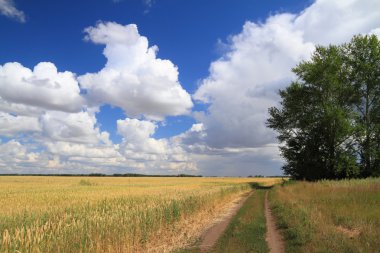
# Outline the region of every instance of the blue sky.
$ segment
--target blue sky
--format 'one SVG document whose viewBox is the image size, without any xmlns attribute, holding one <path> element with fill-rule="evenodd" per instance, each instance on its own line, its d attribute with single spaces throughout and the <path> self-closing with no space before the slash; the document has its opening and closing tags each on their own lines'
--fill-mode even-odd
<svg viewBox="0 0 380 253">
<path fill-rule="evenodd" d="M 265 21 L 269 14 L 283 11 L 296 12 L 302 10 L 308 5 L 308 1 L 254 1 L 250 0 L 238 1 L 220 0 L 214 1 L 160 1 L 124 0 L 120 1 L 103 0 L 99 1 L 16 1 L 16 6 L 25 13 L 26 23 L 21 23 L 3 16 L 0 23 L 0 29 L 7 35 L 3 37 L 1 44 L 1 63 L 16 61 L 30 68 L 43 61 L 53 62 L 59 70 L 69 70 L 79 75 L 99 70 L 104 65 L 106 60 L 102 54 L 102 47 L 84 41 L 84 28 L 94 25 L 97 21 L 111 21 L 123 24 L 137 24 L 141 35 L 148 37 L 150 45 L 158 45 L 159 49 L 158 57 L 171 60 L 179 69 L 179 80 L 183 88 L 191 94 L 196 91 L 199 80 L 207 76 L 210 63 L 221 56 L 223 49 L 219 42 L 225 42 L 229 35 L 239 33 L 245 21 Z M 123 111 L 118 108 L 112 108 L 106 105 L 98 114 L 98 121 L 102 130 L 109 131 L 113 141 L 119 142 L 122 138 L 116 134 L 116 120 L 123 118 Z M 159 129 L 155 134 L 156 138 L 170 137 L 186 130 L 195 122 L 191 117 L 167 118 L 167 124 Z M 202 105 L 196 104 L 195 109 L 203 109 Z"/>
<path fill-rule="evenodd" d="M 308 59 L 316 44 L 343 43 L 358 33 L 379 33 L 380 15 L 377 0 L 298 1 L 220 0 L 206 1 L 152 0 L 46 1 L 0 0 L 0 30 L 2 34 L 0 44 L 0 116 L 0 151 L 4 150 L 0 160 L 0 172 L 62 173 L 83 172 L 121 173 L 125 172 L 164 173 L 172 174 L 180 172 L 209 175 L 278 175 L 283 162 L 279 155 L 275 134 L 265 127 L 267 108 L 278 104 L 277 90 L 284 87 L 294 78 L 290 71 L 300 60 Z"/>
</svg>

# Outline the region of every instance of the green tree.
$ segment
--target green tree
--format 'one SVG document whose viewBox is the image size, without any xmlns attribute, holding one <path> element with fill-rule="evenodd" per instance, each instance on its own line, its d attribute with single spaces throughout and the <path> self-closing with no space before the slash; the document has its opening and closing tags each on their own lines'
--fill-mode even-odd
<svg viewBox="0 0 380 253">
<path fill-rule="evenodd" d="M 267 126 L 279 132 L 278 139 L 282 143 L 281 152 L 286 161 L 283 169 L 285 173 L 299 179 L 317 180 L 323 178 L 334 178 L 380 176 L 380 41 L 376 35 L 357 35 L 350 42 L 339 46 L 317 47 L 310 60 L 301 62 L 293 71 L 299 78 L 285 89 L 280 91 L 281 101 L 279 108 L 273 107 L 269 109 L 270 117 L 267 122 Z"/>
<path fill-rule="evenodd" d="M 354 136 L 357 146 L 357 151 L 360 158 L 360 164 L 362 171 L 362 176 L 380 176 L 380 43 L 378 37 L 374 35 L 370 36 L 359 36 L 354 37 L 351 42 L 342 47 L 344 54 L 344 61 L 348 70 L 348 82 L 351 86 L 353 90 L 353 109 L 357 114 L 355 118 L 356 132 Z"/>
</svg>

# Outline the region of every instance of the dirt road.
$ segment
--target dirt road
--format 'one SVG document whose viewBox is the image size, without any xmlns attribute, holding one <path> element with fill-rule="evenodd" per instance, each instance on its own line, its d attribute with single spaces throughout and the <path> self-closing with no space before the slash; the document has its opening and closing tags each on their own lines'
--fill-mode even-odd
<svg viewBox="0 0 380 253">
<path fill-rule="evenodd" d="M 201 237 L 201 242 L 199 246 L 199 248 L 201 252 L 205 252 L 210 249 L 212 248 L 219 238 L 223 233 L 229 224 L 231 220 L 242 206 L 249 196 L 251 196 L 252 192 L 250 192 L 234 203 L 233 207 L 230 209 L 228 213 L 224 216 L 216 223 L 207 230 L 205 232 Z"/>
<path fill-rule="evenodd" d="M 269 207 L 268 194 L 268 192 L 266 192 L 265 199 L 265 209 L 266 223 L 267 229 L 266 240 L 270 249 L 270 253 L 284 253 L 285 249 L 283 239 L 281 235 L 277 229 L 276 226 L 271 210 Z"/>
</svg>

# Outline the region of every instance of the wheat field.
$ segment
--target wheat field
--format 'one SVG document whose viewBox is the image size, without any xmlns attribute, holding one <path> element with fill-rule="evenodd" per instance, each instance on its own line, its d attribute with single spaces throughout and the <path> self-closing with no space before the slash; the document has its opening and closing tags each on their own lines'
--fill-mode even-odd
<svg viewBox="0 0 380 253">
<path fill-rule="evenodd" d="M 223 206 L 235 199 L 243 193 L 251 190 L 250 183 L 255 182 L 266 184 L 271 184 L 281 179 L 251 178 L 128 178 L 106 177 L 69 177 L 1 176 L 0 181 L 0 252 L 168 252 L 192 242 Z"/>
</svg>

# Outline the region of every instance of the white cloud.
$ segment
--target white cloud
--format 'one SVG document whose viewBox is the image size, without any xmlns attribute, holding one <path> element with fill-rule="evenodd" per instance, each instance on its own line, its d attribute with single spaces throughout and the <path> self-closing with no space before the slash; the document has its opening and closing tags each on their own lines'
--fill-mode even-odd
<svg viewBox="0 0 380 253">
<path fill-rule="evenodd" d="M 191 160 L 181 145 L 182 144 L 174 139 L 156 139 L 152 137 L 157 127 L 153 122 L 127 118 L 124 120 L 117 120 L 118 133 L 123 136 L 123 140 L 120 146 L 120 152 L 124 155 L 126 159 L 133 160 L 142 164 L 144 168 L 152 170 L 153 169 L 158 168 L 169 171 L 174 171 L 178 170 L 185 171 L 194 171 L 198 169 L 195 162 Z"/>
<path fill-rule="evenodd" d="M 203 102 L 210 103 L 208 113 L 198 115 L 198 120 L 204 124 L 207 134 L 207 143 L 212 146 L 219 147 L 255 147 L 274 142 L 273 133 L 265 127 L 265 122 L 268 108 L 276 104 L 279 99 L 276 94 L 279 88 L 287 86 L 293 77 L 291 70 L 300 60 L 308 58 L 317 43 L 340 43 L 348 40 L 356 33 L 367 33 L 380 26 L 380 1 L 329 1 L 323 0 L 316 2 L 299 15 L 289 14 L 280 14 L 269 17 L 265 23 L 261 24 L 246 22 L 241 33 L 232 37 L 230 43 L 228 52 L 221 58 L 211 64 L 209 77 L 203 80 L 199 88 L 194 95 L 194 98 Z"/>
<path fill-rule="evenodd" d="M 81 173 L 113 173 L 125 171 L 125 159 L 112 147 L 96 147 L 89 144 L 76 144 L 60 142 L 52 142 L 47 145 L 47 150 L 43 150 L 35 151 L 30 143 L 21 143 L 11 139 L 9 142 L 3 143 L 0 142 L 0 173 L 52 173 L 56 174 Z M 129 171 L 134 168 L 128 168 Z"/>
<path fill-rule="evenodd" d="M 58 141 L 60 142 L 53 142 L 47 143 L 47 149 L 50 153 L 71 158 L 76 157 L 87 158 L 85 159 L 92 158 L 114 158 L 121 157 L 117 150 L 117 145 L 105 145 L 101 146 L 95 145 L 82 144 L 66 142 Z"/>
<path fill-rule="evenodd" d="M 340 43 L 349 41 L 354 34 L 361 33 L 367 33 L 373 29 L 380 26 L 380 1 L 376 0 L 337 0 L 333 1 L 329 0 L 318 0 L 308 8 L 304 10 L 301 14 L 297 16 L 293 23 L 295 29 L 302 31 L 304 37 L 306 41 L 310 41 L 316 44 L 320 44 L 324 45 Z"/>
<path fill-rule="evenodd" d="M 110 144 L 109 133 L 105 132 L 101 132 L 99 128 L 95 126 L 97 121 L 94 113 L 90 113 L 89 111 L 85 111 L 77 113 L 69 113 L 54 111 L 50 111 L 42 115 L 40 119 L 41 128 L 42 128 L 43 135 L 47 140 L 52 141 L 62 141 L 76 143 L 90 143 L 94 144 L 99 143 Z"/>
<path fill-rule="evenodd" d="M 19 142 L 14 140 L 10 140 L 9 142 L 5 143 L 0 143 L 0 172 L 5 173 L 17 173 L 21 169 L 41 165 L 41 160 L 39 154 L 30 150 L 27 150 L 27 148 Z"/>
<path fill-rule="evenodd" d="M 1 98 L 1 94 L 0 96 L 0 111 L 3 112 L 13 114 L 15 115 L 26 116 L 38 117 L 39 115 L 43 114 L 44 110 L 38 107 L 26 105 L 24 104 L 19 104 L 6 101 L 5 100 Z"/>
<path fill-rule="evenodd" d="M 194 98 L 203 102 L 210 103 L 207 114 L 201 114 L 197 116 L 198 120 L 203 123 L 207 133 L 206 141 L 210 146 L 219 148 L 228 147 L 255 147 L 274 142 L 274 133 L 265 126 L 268 108 L 274 105 L 278 100 L 276 93 L 279 88 L 287 84 L 292 77 L 290 70 L 299 61 L 309 56 L 314 47 L 311 43 L 304 42 L 301 31 L 293 30 L 291 25 L 294 17 L 288 14 L 283 14 L 269 18 L 266 23 L 262 25 L 249 22 L 245 24 L 241 33 L 231 38 L 230 51 L 220 59 L 212 63 L 210 67 L 210 76 L 204 80 L 194 95 Z"/>
<path fill-rule="evenodd" d="M 19 172 L 45 172 L 60 173 L 101 171 L 106 172 L 130 172 L 136 170 L 143 173 L 164 173 L 175 170 L 196 170 L 195 164 L 188 160 L 184 150 L 178 144 L 166 139 L 157 140 L 152 137 L 157 127 L 156 123 L 134 119 L 128 119 L 118 122 L 118 131 L 124 138 L 121 144 L 114 144 L 110 141 L 108 132 L 100 130 L 96 117 L 99 105 L 105 103 L 122 107 L 130 116 L 161 120 L 168 115 L 179 115 L 188 113 L 192 106 L 191 97 L 181 86 L 178 80 L 178 70 L 170 61 L 156 58 L 157 47 L 148 47 L 148 39 L 139 35 L 135 25 L 122 26 L 115 23 L 100 23 L 96 26 L 86 29 L 88 39 L 95 43 L 105 44 L 104 53 L 108 60 L 105 68 L 98 73 L 85 75 L 80 78 L 88 95 L 87 100 L 83 98 L 75 74 L 68 72 L 59 72 L 53 63 L 41 62 L 32 70 L 16 62 L 0 65 L 0 136 L 6 136 L 14 139 L 0 145 L 4 149 L 9 149 L 0 160 L 0 171 L 8 171 L 8 168 L 13 168 Z M 37 156 L 38 160 L 28 159 Z"/>
<path fill-rule="evenodd" d="M 265 126 L 268 107 L 278 104 L 277 89 L 284 88 L 294 77 L 290 70 L 301 60 L 309 57 L 316 44 L 342 43 L 349 40 L 352 35 L 359 33 L 380 33 L 380 2 L 373 0 L 339 0 L 335 1 L 319 0 L 299 14 L 284 13 L 271 16 L 263 23 L 246 22 L 241 33 L 231 37 L 226 46 L 227 52 L 211 64 L 209 76 L 203 80 L 193 97 L 200 102 L 209 104 L 207 112 L 192 112 L 197 121 L 189 130 L 175 137 L 159 139 L 153 138 L 160 121 L 170 115 L 188 114 L 192 106 L 191 98 L 178 81 L 178 68 L 170 61 L 157 58 L 157 46 L 149 46 L 147 38 L 139 34 L 136 25 L 123 26 L 112 22 L 102 23 L 86 29 L 86 39 L 94 43 L 105 45 L 103 53 L 107 59 L 106 65 L 97 73 L 88 73 L 78 78 L 71 72 L 59 72 L 53 63 L 40 63 L 32 70 L 17 63 L 7 63 L 0 67 L 0 135 L 13 138 L 7 142 L 0 142 L 0 172 L 107 173 L 137 172 L 142 173 L 200 173 L 206 175 L 220 175 L 279 174 L 281 163 L 274 133 Z M 117 122 L 118 133 L 124 138 L 120 144 L 111 143 L 109 133 L 100 129 L 96 116 L 97 108 L 103 104 L 109 104 L 123 109 L 128 117 Z M 79 87 L 86 89 L 86 100 L 82 97 Z M 11 1 L 0 0 L 0 4 Z"/>
<path fill-rule="evenodd" d="M 37 118 L 33 117 L 12 115 L 7 113 L 4 113 L 0 111 L 0 137 L 1 135 L 5 136 L 12 137 L 17 134 L 23 132 L 40 132 L 41 130 L 39 123 Z"/>
<path fill-rule="evenodd" d="M 77 112 L 81 110 L 84 101 L 80 94 L 80 89 L 73 73 L 67 71 L 63 72 L 58 72 L 57 69 L 53 63 L 45 62 L 41 62 L 34 67 L 33 71 L 16 62 L 11 63 L 7 63 L 2 66 L 0 64 L 0 98 L 11 106 L 13 104 L 17 104 L 30 106 L 48 110 L 58 110 L 68 112 Z"/>
<path fill-rule="evenodd" d="M 27 20 L 26 19 L 24 12 L 19 10 L 16 8 L 13 0 L 0 0 L 0 13 L 10 18 L 16 19 L 18 21 L 23 23 Z"/>
<path fill-rule="evenodd" d="M 279 146 L 276 144 L 268 144 L 258 147 L 249 148 L 245 147 L 237 147 L 233 148 L 229 147 L 218 148 L 209 146 L 206 141 L 207 133 L 202 123 L 193 124 L 193 125 L 189 130 L 181 134 L 170 139 L 173 142 L 180 146 L 185 152 L 189 160 L 196 162 L 198 170 L 197 173 L 207 176 L 213 176 L 260 175 L 281 175 L 279 169 L 282 163 L 282 161 L 277 151 Z"/>
<path fill-rule="evenodd" d="M 82 170 L 91 172 L 94 169 L 103 173 L 107 172 L 113 168 L 117 168 L 119 172 L 125 170 L 126 168 L 131 169 L 128 165 L 128 161 L 118 152 L 118 145 L 109 144 L 111 145 L 94 144 L 84 143 L 73 143 L 60 141 L 58 142 L 50 142 L 46 143 L 47 153 L 54 158 L 50 163 L 49 167 L 62 168 L 64 171 L 68 165 L 82 168 Z M 78 174 L 78 171 L 74 172 Z"/>
<path fill-rule="evenodd" d="M 331 43 L 340 43 L 348 41 L 356 33 L 376 33 L 380 25 L 380 2 L 376 0 L 340 0 L 336 1 L 318 0 L 299 14 L 284 13 L 271 16 L 263 23 L 246 22 L 241 33 L 231 37 L 227 45 L 228 50 L 221 58 L 211 63 L 209 76 L 202 81 L 193 98 L 203 103 L 209 103 L 209 107 L 206 113 L 195 113 L 197 120 L 204 125 L 204 133 L 199 142 L 209 147 L 202 147 L 208 152 L 221 153 L 239 149 L 241 153 L 235 152 L 228 159 L 235 162 L 230 164 L 230 170 L 242 171 L 240 167 L 244 165 L 238 158 L 243 154 L 256 158 L 256 168 L 260 169 L 259 160 L 263 166 L 271 156 L 278 166 L 278 150 L 275 144 L 275 133 L 265 127 L 265 122 L 268 117 L 268 108 L 277 105 L 279 98 L 277 94 L 278 90 L 287 86 L 294 77 L 290 70 L 300 61 L 308 58 L 317 44 L 327 45 Z M 211 163 L 204 159 L 199 162 L 199 168 L 211 167 Z M 269 150 L 264 156 L 262 152 L 251 153 L 247 151 L 253 148 Z M 215 161 L 211 155 L 210 160 Z"/>
<path fill-rule="evenodd" d="M 41 150 L 41 145 L 37 143 L 22 143 L 15 140 L 11 140 L 5 143 L 0 143 L 0 173 L 53 173 L 57 174 L 72 173 L 116 173 L 136 171 L 139 165 L 128 162 L 118 151 L 118 145 L 107 145 L 83 143 L 74 143 L 59 141 L 48 141 L 44 142 Z"/>
<path fill-rule="evenodd" d="M 47 111 L 42 115 L 38 117 L 20 116 L 16 116 L 6 113 L 0 113 L 0 135 L 14 138 L 6 143 L 1 143 L 0 150 L 2 154 L 0 157 L 0 172 L 37 173 L 79 173 L 106 172 L 118 167 L 119 171 L 126 168 L 125 163 L 125 158 L 118 152 L 119 146 L 113 144 L 109 139 L 109 132 L 102 131 L 97 126 L 97 121 L 95 117 L 95 110 L 90 110 L 77 113 L 70 113 L 55 111 Z M 22 144 L 16 139 L 25 140 L 29 141 Z M 19 133 L 23 133 L 18 139 Z"/>
<path fill-rule="evenodd" d="M 199 168 L 199 173 L 206 176 L 235 176 L 239 175 L 243 176 L 254 175 L 281 175 L 279 168 L 282 164 L 282 160 L 276 155 L 272 155 L 277 153 L 277 145 L 267 145 L 259 148 L 225 149 L 210 149 L 198 153 L 194 153 L 191 155 L 192 159 L 196 160 Z"/>
<path fill-rule="evenodd" d="M 171 61 L 155 58 L 158 50 L 156 46 L 148 47 L 148 42 L 147 38 L 139 34 L 136 25 L 128 25 L 124 26 L 111 22 L 101 23 L 94 27 L 90 27 L 84 30 L 87 34 L 86 39 L 98 44 L 104 44 L 106 46 L 103 52 L 107 59 L 106 65 L 99 73 L 89 73 L 79 77 L 80 83 L 87 91 L 88 100 L 97 105 L 107 103 L 124 109 L 127 115 L 131 117 L 135 117 L 144 116 L 149 119 L 160 120 L 169 115 L 178 115 L 187 114 L 193 105 L 189 94 L 183 89 L 178 81 L 178 71 Z"/>
<path fill-rule="evenodd" d="M 124 153 L 127 152 L 133 153 L 140 156 L 141 155 L 146 156 L 153 155 L 157 156 L 161 155 L 164 156 L 166 151 L 166 144 L 165 140 L 157 140 L 151 137 L 154 133 L 157 126 L 153 123 L 148 121 L 142 121 L 135 119 L 130 119 L 128 118 L 124 120 L 118 120 L 117 123 L 118 133 L 123 136 L 123 141 L 122 145 L 124 150 Z"/>
</svg>

